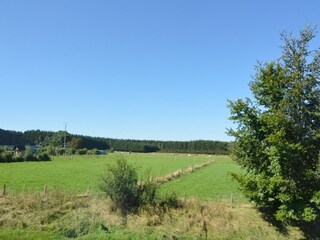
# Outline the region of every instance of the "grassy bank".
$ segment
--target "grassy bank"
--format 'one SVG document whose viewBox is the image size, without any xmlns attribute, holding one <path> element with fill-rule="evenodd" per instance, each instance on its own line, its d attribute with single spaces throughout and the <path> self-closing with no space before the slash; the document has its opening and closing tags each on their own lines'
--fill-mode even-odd
<svg viewBox="0 0 320 240">
<path fill-rule="evenodd" d="M 205 202 L 189 198 L 184 206 L 174 209 L 164 209 L 142 210 L 137 214 L 128 216 L 127 225 L 122 225 L 122 215 L 116 211 L 108 200 L 96 197 L 86 198 L 78 198 L 70 193 L 56 192 L 47 195 L 24 193 L 17 194 L 13 194 L 0 198 L 0 239 L 70 239 L 74 238 L 89 239 L 301 239 L 303 235 L 298 228 L 289 227 L 285 235 L 279 232 L 264 220 L 258 212 L 249 204 L 238 204 L 232 209 L 228 204 L 210 201 Z"/>
</svg>

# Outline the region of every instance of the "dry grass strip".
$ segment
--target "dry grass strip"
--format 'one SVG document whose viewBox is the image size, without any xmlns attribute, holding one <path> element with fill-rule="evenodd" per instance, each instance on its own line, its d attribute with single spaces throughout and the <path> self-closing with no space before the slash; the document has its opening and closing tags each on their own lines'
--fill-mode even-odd
<svg viewBox="0 0 320 240">
<path fill-rule="evenodd" d="M 213 163 L 215 162 L 212 160 L 208 160 L 210 161 L 204 162 L 204 163 L 189 167 L 184 170 L 179 169 L 179 170 L 173 172 L 163 177 L 158 177 L 154 179 L 154 182 L 159 185 L 166 183 L 166 182 L 171 181 L 177 178 L 191 173 L 196 171 Z"/>
</svg>

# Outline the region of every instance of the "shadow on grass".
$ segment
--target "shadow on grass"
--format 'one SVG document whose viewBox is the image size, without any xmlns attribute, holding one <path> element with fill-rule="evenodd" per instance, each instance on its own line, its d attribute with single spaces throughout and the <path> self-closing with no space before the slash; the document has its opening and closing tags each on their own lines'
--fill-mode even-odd
<svg viewBox="0 0 320 240">
<path fill-rule="evenodd" d="M 288 236 L 289 234 L 287 227 L 287 225 L 280 221 L 276 219 L 274 215 L 274 211 L 270 208 L 266 207 L 259 207 L 258 210 L 262 215 L 263 219 L 269 223 L 280 233 L 285 236 Z"/>
<path fill-rule="evenodd" d="M 316 220 L 310 223 L 300 222 L 295 224 L 295 226 L 299 227 L 302 232 L 303 232 L 306 239 L 318 240 L 318 239 L 320 240 L 320 210 L 318 213 L 318 216 Z"/>
<path fill-rule="evenodd" d="M 301 230 L 304 235 L 305 239 L 314 240 L 320 240 L 320 212 L 319 210 L 318 215 L 318 216 L 316 220 L 312 222 L 308 222 L 296 221 L 291 224 L 293 226 L 297 227 Z M 276 230 L 280 233 L 285 236 L 289 236 L 288 225 L 276 219 L 274 215 L 274 211 L 272 211 L 272 209 L 264 207 L 260 207 L 257 209 L 261 212 L 263 219 L 275 227 Z"/>
</svg>

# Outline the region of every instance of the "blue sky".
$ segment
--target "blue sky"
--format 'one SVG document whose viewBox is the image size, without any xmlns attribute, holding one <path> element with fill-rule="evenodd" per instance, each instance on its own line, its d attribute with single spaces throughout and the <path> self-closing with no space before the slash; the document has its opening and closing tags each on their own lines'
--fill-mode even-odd
<svg viewBox="0 0 320 240">
<path fill-rule="evenodd" d="M 51 130 L 56 131 L 64 129 L 64 122 L 68 122 L 68 131 L 77 134 L 117 138 L 168 140 L 193 140 L 197 139 L 220 140 L 232 140 L 224 132 L 233 125 L 228 119 L 227 99 L 233 100 L 251 96 L 248 86 L 257 61 L 268 61 L 280 57 L 280 33 L 284 31 L 296 33 L 307 24 L 316 25 L 320 23 L 320 2 L 316 0 L 251 1 L 167 0 L 156 1 L 106 0 L 85 1 L 81 0 L 56 0 L 52 1 L 32 0 L 0 0 L 0 99 L 1 107 L 0 128 L 23 131 L 32 129 Z M 314 47 L 320 47 L 319 35 L 313 42 Z"/>
</svg>

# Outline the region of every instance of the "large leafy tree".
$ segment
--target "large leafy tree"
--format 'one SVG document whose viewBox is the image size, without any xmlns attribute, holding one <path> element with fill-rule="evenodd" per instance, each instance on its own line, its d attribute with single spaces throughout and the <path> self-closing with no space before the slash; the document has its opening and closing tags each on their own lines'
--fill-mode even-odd
<svg viewBox="0 0 320 240">
<path fill-rule="evenodd" d="M 320 145 L 320 50 L 309 50 L 309 43 L 315 36 L 315 29 L 307 26 L 297 38 L 290 34 L 282 33 L 283 44 L 281 58 L 267 63 L 259 63 L 256 69 L 256 73 L 249 85 L 255 100 L 248 99 L 228 102 L 231 110 L 231 118 L 236 124 L 236 129 L 230 129 L 228 134 L 235 137 L 234 155 L 237 162 L 244 167 L 246 173 L 242 175 L 232 174 L 238 180 L 245 194 L 259 205 L 273 209 L 277 219 L 282 221 L 291 220 L 297 220 L 312 221 L 318 216 L 320 204 L 319 157 Z"/>
</svg>

